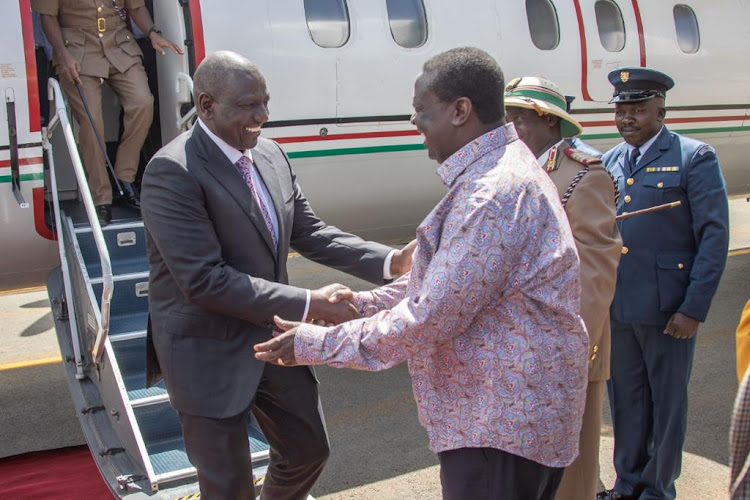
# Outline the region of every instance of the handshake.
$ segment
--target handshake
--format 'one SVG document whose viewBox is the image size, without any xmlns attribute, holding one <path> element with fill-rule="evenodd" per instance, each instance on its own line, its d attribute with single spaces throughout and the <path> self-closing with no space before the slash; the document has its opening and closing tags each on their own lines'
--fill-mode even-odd
<svg viewBox="0 0 750 500">
<path fill-rule="evenodd" d="M 323 326 L 332 326 L 361 317 L 359 312 L 352 303 L 354 296 L 352 290 L 342 284 L 332 284 L 310 292 L 311 298 L 307 317 L 315 324 Z M 412 257 L 417 245 L 416 238 L 400 249 L 393 251 L 390 264 L 390 276 L 399 276 L 411 270 Z"/>
<path fill-rule="evenodd" d="M 332 326 L 361 317 L 359 312 L 352 302 L 354 297 L 352 290 L 345 286 L 336 283 L 311 291 L 310 302 L 307 318 L 312 322 L 318 325 L 325 326 Z"/>
</svg>

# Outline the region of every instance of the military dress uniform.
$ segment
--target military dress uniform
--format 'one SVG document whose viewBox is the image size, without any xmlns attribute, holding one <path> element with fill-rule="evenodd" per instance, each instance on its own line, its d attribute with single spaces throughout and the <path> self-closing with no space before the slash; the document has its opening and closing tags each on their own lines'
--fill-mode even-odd
<svg viewBox="0 0 750 500">
<path fill-rule="evenodd" d="M 599 453 L 602 413 L 605 386 L 610 370 L 610 328 L 609 307 L 615 288 L 616 270 L 621 253 L 622 243 L 615 221 L 617 190 L 610 175 L 598 158 L 574 149 L 570 141 L 563 141 L 560 145 L 553 147 L 548 158 L 546 168 L 559 193 L 569 220 L 581 263 L 581 315 L 589 335 L 589 365 L 586 401 L 579 443 L 579 456 L 571 466 L 567 467 L 555 500 L 574 500 L 593 497 L 598 485 Z"/>
<path fill-rule="evenodd" d="M 612 372 L 608 386 L 615 438 L 614 462 L 617 475 L 615 490 L 626 498 L 653 499 L 674 499 L 676 494 L 674 482 L 680 474 L 682 449 L 687 423 L 687 392 L 696 338 L 680 339 L 663 333 L 672 315 L 677 312 L 704 322 L 724 268 L 728 249 L 728 204 L 725 185 L 715 152 L 708 144 L 669 131 L 664 125 L 653 141 L 636 148 L 623 142 L 605 154 L 602 160 L 618 182 L 620 193 L 618 213 L 629 212 L 679 200 L 682 206 L 619 221 L 623 244 L 614 299 L 611 308 L 612 332 Z M 616 89 L 614 102 L 636 101 L 664 95 L 660 91 L 648 97 L 647 93 L 668 77 L 652 70 L 637 68 L 622 72 L 616 71 L 609 76 Z M 617 78 L 629 80 L 632 87 L 618 90 Z"/>
<path fill-rule="evenodd" d="M 144 6 L 144 0 L 31 0 L 33 10 L 42 14 L 56 17 L 61 28 L 67 50 L 80 64 L 81 89 L 100 136 L 104 139 L 104 129 L 102 111 L 101 79 L 105 79 L 118 97 L 124 112 L 124 131 L 120 141 L 114 166 L 117 179 L 131 183 L 135 180 L 140 158 L 140 151 L 147 135 L 153 118 L 153 97 L 149 90 L 145 69 L 142 64 L 142 52 L 123 18 L 126 11 Z M 88 174 L 89 187 L 96 205 L 109 205 L 112 201 L 112 192 L 106 168 L 106 162 L 75 85 L 61 78 L 60 83 L 79 127 L 79 150 Z M 53 55 L 53 65 L 59 66 L 58 54 Z"/>
<path fill-rule="evenodd" d="M 582 133 L 582 127 L 568 112 L 572 96 L 565 97 L 553 82 L 539 77 L 524 77 L 510 81 L 505 92 L 505 107 L 516 107 L 534 110 L 541 115 L 550 114 L 559 117 L 560 137 L 566 138 L 537 157 L 541 167 L 545 169 L 557 188 L 569 222 L 579 256 L 581 278 L 580 313 L 589 336 L 589 362 L 587 392 L 579 443 L 579 454 L 575 461 L 565 469 L 562 480 L 555 496 L 555 500 L 570 500 L 593 499 L 598 488 L 600 432 L 605 383 L 610 373 L 610 328 L 609 309 L 614 292 L 617 266 L 621 253 L 622 243 L 616 223 L 617 188 L 613 179 L 599 158 L 602 154 L 574 137 Z M 582 152 L 579 145 L 591 152 Z"/>
</svg>

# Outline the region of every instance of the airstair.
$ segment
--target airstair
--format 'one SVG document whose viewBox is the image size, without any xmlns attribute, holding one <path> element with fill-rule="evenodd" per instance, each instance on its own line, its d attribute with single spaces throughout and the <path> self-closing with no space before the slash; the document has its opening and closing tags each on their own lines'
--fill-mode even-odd
<svg viewBox="0 0 750 500">
<path fill-rule="evenodd" d="M 92 454 L 104 479 L 119 498 L 151 498 L 158 499 L 195 498 L 198 491 L 196 472 L 187 459 L 177 414 L 171 406 L 163 381 L 151 388 L 146 388 L 146 334 L 148 311 L 148 270 L 143 224 L 138 214 L 116 206 L 112 223 L 102 228 L 97 219 L 59 85 L 54 79 L 49 81 L 49 96 L 55 103 L 55 114 L 43 132 L 43 144 L 55 211 L 55 223 L 59 246 L 61 267 L 50 275 L 48 286 L 60 346 L 78 417 Z M 61 201 L 58 197 L 53 143 L 67 145 L 77 182 L 81 200 Z M 269 446 L 253 419 L 247 422 L 255 481 L 261 483 L 268 463 Z M 50 141 L 55 129 L 63 134 L 64 140 Z"/>
</svg>

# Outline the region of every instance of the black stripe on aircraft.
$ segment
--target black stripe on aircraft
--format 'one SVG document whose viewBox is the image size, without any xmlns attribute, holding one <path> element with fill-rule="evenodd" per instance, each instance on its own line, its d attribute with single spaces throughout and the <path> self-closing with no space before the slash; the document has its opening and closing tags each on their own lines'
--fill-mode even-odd
<svg viewBox="0 0 750 500">
<path fill-rule="evenodd" d="M 42 143 L 40 142 L 38 143 L 30 143 L 20 144 L 17 146 L 19 149 L 26 148 L 41 147 Z M 0 151 L 9 150 L 11 146 L 7 145 L 0 145 Z"/>
<path fill-rule="evenodd" d="M 388 116 L 375 116 L 355 117 L 333 118 L 319 118 L 295 120 L 268 121 L 262 128 L 287 127 L 294 126 L 326 124 L 345 124 L 360 123 L 383 122 L 392 122 L 409 121 L 412 115 L 390 115 Z"/>
</svg>

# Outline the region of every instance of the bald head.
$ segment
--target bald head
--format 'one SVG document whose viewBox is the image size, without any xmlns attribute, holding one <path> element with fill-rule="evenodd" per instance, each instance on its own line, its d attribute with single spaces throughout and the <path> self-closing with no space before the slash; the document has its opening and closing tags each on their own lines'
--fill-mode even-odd
<svg viewBox="0 0 750 500">
<path fill-rule="evenodd" d="M 203 60 L 194 73 L 193 82 L 193 92 L 194 102 L 198 103 L 201 93 L 209 94 L 220 101 L 226 93 L 227 89 L 235 83 L 238 77 L 248 77 L 265 84 L 265 80 L 262 74 L 255 64 L 243 56 L 231 51 L 219 51 L 211 54 Z"/>
<path fill-rule="evenodd" d="M 268 104 L 270 99 L 263 76 L 257 67 L 246 58 L 233 52 L 222 51 L 212 54 L 203 61 L 195 72 L 193 93 L 199 117 L 202 123 L 212 132 L 226 143 L 240 151 L 253 148 L 257 143 L 262 125 L 269 120 Z"/>
</svg>

